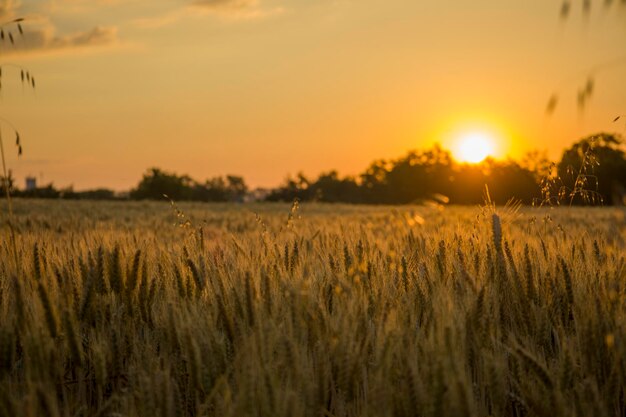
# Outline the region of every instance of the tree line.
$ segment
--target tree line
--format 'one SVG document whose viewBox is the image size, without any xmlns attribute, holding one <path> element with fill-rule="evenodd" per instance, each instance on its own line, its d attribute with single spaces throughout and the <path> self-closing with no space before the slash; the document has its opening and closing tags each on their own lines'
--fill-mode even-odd
<svg viewBox="0 0 626 417">
<path fill-rule="evenodd" d="M 379 204 L 404 204 L 425 202 L 431 200 L 443 200 L 455 204 L 474 204 L 483 202 L 485 185 L 489 188 L 491 199 L 498 203 L 505 203 L 512 198 L 527 204 L 595 203 L 612 204 L 622 203 L 626 185 L 626 157 L 622 140 L 618 135 L 598 134 L 581 140 L 564 151 L 559 163 L 553 163 L 539 152 L 531 152 L 520 161 L 511 160 L 499 161 L 489 158 L 479 164 L 466 164 L 456 162 L 447 151 L 438 146 L 422 151 L 411 151 L 399 159 L 374 161 L 359 177 L 340 177 L 335 170 L 322 174 L 313 182 L 301 174 L 287 179 L 283 185 L 271 192 L 267 199 L 271 201 L 290 201 L 294 199 L 333 202 Z"/>
<path fill-rule="evenodd" d="M 449 152 L 436 145 L 430 149 L 409 152 L 401 158 L 390 160 L 376 160 L 358 176 L 341 176 L 335 171 L 322 173 L 314 180 L 302 174 L 288 177 L 279 187 L 256 194 L 253 198 L 268 201 L 311 201 L 374 204 L 406 204 L 433 201 L 456 204 L 477 204 L 483 201 L 483 191 L 487 185 L 492 201 L 502 204 L 513 198 L 526 204 L 623 204 L 626 193 L 626 155 L 622 138 L 618 135 L 602 133 L 582 139 L 564 151 L 560 160 L 554 164 L 539 152 L 531 152 L 519 161 L 510 159 L 502 161 L 488 159 L 479 164 L 465 164 L 454 161 Z M 179 176 L 153 167 L 145 173 L 136 187 L 123 196 L 105 189 L 76 192 L 70 189 L 58 190 L 51 185 L 29 191 L 13 189 L 13 195 L 23 197 L 83 199 L 103 199 L 162 200 L 166 198 L 177 201 L 242 202 L 251 199 L 251 192 L 242 177 L 232 175 L 215 177 L 199 183 L 186 175 Z"/>
<path fill-rule="evenodd" d="M 57 198 L 77 200 L 161 200 L 168 199 L 178 201 L 234 202 L 243 201 L 248 191 L 248 187 L 242 177 L 231 175 L 214 177 L 201 183 L 194 180 L 187 175 L 180 176 L 174 173 L 167 172 L 158 168 L 151 168 L 143 176 L 138 185 L 128 193 L 117 193 L 112 190 L 104 188 L 82 191 L 74 191 L 72 187 L 60 189 L 55 188 L 53 184 L 28 190 L 20 190 L 15 187 L 15 181 L 9 176 L 9 186 L 13 196 L 25 198 Z"/>
</svg>

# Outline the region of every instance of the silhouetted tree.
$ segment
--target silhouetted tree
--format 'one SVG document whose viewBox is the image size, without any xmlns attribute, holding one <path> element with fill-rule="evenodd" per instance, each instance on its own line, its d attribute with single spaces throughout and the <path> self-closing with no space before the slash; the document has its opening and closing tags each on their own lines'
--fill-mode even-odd
<svg viewBox="0 0 626 417">
<path fill-rule="evenodd" d="M 538 195 L 539 191 L 538 183 L 535 174 L 531 171 L 521 166 L 515 162 L 511 160 L 501 163 L 494 163 L 489 166 L 485 178 L 485 183 L 489 188 L 491 198 L 495 203 L 503 204 L 512 199 L 520 201 L 526 204 L 531 204 Z"/>
<path fill-rule="evenodd" d="M 388 187 L 387 188 L 388 163 L 384 160 L 377 160 L 370 165 L 365 172 L 360 175 L 360 183 L 363 201 L 363 202 L 372 204 L 377 203 L 384 203 L 389 201 L 390 197 L 387 193 Z"/>
<path fill-rule="evenodd" d="M 54 187 L 53 184 L 49 184 L 46 186 L 37 188 L 29 190 L 16 190 L 14 194 L 16 197 L 27 198 L 55 199 L 61 197 L 61 192 Z"/>
<path fill-rule="evenodd" d="M 586 203 L 597 195 L 601 196 L 604 204 L 611 204 L 616 203 L 613 196 L 617 188 L 626 187 L 626 157 L 623 140 L 618 136 L 613 134 L 601 133 L 583 139 L 564 151 L 562 158 L 558 165 L 558 173 L 562 190 L 562 196 L 573 203 Z"/>
<path fill-rule="evenodd" d="M 362 199 L 359 186 L 353 178 L 347 177 L 341 179 L 336 171 L 332 171 L 322 174 L 318 177 L 317 181 L 310 185 L 309 189 L 310 193 L 316 201 L 327 202 L 336 202 L 359 203 Z"/>
<path fill-rule="evenodd" d="M 243 178 L 239 176 L 228 175 L 226 178 L 227 184 L 227 199 L 230 201 L 236 201 L 241 202 L 246 194 L 248 190 L 248 188 Z"/>
<path fill-rule="evenodd" d="M 145 173 L 142 179 L 136 188 L 130 192 L 131 199 L 147 199 L 160 200 L 164 199 L 164 195 L 171 199 L 180 201 L 184 200 L 221 202 L 232 201 L 242 201 L 247 191 L 247 187 L 243 178 L 238 176 L 216 177 L 207 180 L 202 184 L 195 181 L 186 175 L 181 176 L 171 173 L 165 172 L 157 168 L 152 168 Z"/>
<path fill-rule="evenodd" d="M 297 199 L 303 201 L 310 200 L 313 196 L 310 195 L 310 182 L 303 173 L 299 173 L 295 178 L 288 176 L 282 185 L 277 188 L 272 190 L 266 198 L 266 201 L 285 201 L 289 202 Z"/>
<path fill-rule="evenodd" d="M 412 151 L 403 157 L 393 161 L 378 160 L 374 162 L 357 179 L 350 177 L 340 178 L 337 172 L 333 171 L 320 175 L 316 181 L 310 181 L 301 175 L 298 179 L 288 178 L 284 185 L 273 191 L 267 200 L 272 201 L 314 200 L 318 201 L 379 204 L 401 204 L 418 203 L 431 200 L 444 200 L 459 204 L 475 204 L 483 202 L 483 191 L 486 184 L 490 187 L 492 200 L 498 203 L 505 203 L 514 197 L 528 204 L 540 195 L 538 174 L 512 160 L 501 162 L 489 160 L 477 165 L 459 164 L 454 161 L 449 152 L 436 145 L 424 151 Z"/>
<path fill-rule="evenodd" d="M 145 173 L 137 188 L 131 191 L 130 196 L 134 199 L 150 199 L 163 200 L 164 194 L 174 200 L 188 200 L 191 196 L 192 182 L 190 178 L 186 176 L 179 177 L 177 175 L 165 172 L 157 168 L 152 168 Z"/>
</svg>

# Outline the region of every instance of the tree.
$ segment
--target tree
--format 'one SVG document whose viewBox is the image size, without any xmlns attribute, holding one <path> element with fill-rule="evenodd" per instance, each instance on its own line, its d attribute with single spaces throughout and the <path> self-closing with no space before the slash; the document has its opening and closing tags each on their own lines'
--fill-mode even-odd
<svg viewBox="0 0 626 417">
<path fill-rule="evenodd" d="M 227 199 L 230 201 L 234 201 L 241 202 L 246 194 L 248 190 L 248 188 L 243 178 L 239 176 L 229 175 L 226 177 L 227 183 Z"/>
<path fill-rule="evenodd" d="M 173 173 L 166 172 L 156 168 L 150 168 L 143 176 L 136 188 L 131 191 L 130 198 L 142 200 L 145 199 L 162 200 L 166 197 L 172 200 L 211 201 L 217 202 L 236 201 L 242 201 L 248 189 L 242 177 L 230 175 L 225 178 L 220 176 L 209 179 L 202 184 L 197 182 L 187 175 L 179 176 Z"/>
<path fill-rule="evenodd" d="M 385 202 L 390 200 L 386 192 L 387 188 L 388 163 L 384 160 L 376 160 L 360 176 L 360 184 L 362 189 L 363 201 L 367 203 Z"/>
<path fill-rule="evenodd" d="M 312 198 L 310 191 L 311 182 L 306 177 L 303 173 L 298 173 L 295 179 L 290 176 L 287 177 L 282 185 L 276 189 L 272 190 L 266 198 L 267 201 L 293 201 L 297 199 L 303 201 Z"/>
<path fill-rule="evenodd" d="M 147 199 L 162 200 L 165 195 L 174 200 L 186 200 L 190 198 L 191 179 L 185 176 L 181 177 L 174 174 L 165 172 L 157 168 L 151 168 L 148 172 L 144 174 L 142 179 L 136 189 L 132 190 L 130 194 L 131 198 L 136 199 Z"/>
<path fill-rule="evenodd" d="M 343 178 L 339 178 L 337 171 L 329 171 L 331 172 L 321 174 L 318 178 L 317 181 L 310 186 L 311 193 L 316 201 L 329 202 L 346 202 L 357 203 L 361 202 L 361 197 L 359 187 L 353 178 L 347 177 Z"/>
<path fill-rule="evenodd" d="M 505 203 L 513 197 L 529 204 L 539 195 L 539 174 L 528 167 L 511 160 L 502 162 L 490 159 L 478 165 L 460 164 L 453 160 L 449 152 L 436 145 L 424 151 L 411 151 L 399 159 L 390 161 L 378 160 L 374 162 L 356 179 L 348 176 L 341 178 L 336 171 L 321 174 L 315 181 L 308 181 L 303 176 L 299 179 L 288 178 L 283 186 L 273 191 L 267 199 L 271 201 L 316 200 L 316 201 L 379 204 L 405 204 L 425 202 L 468 204 L 482 203 L 485 183 L 489 185 L 493 200 L 498 203 Z M 531 165 L 544 168 L 545 162 L 540 157 Z"/>
<path fill-rule="evenodd" d="M 612 134 L 603 133 L 587 137 L 565 150 L 558 165 L 558 175 L 560 179 L 562 189 L 560 194 L 572 203 L 580 203 L 592 201 L 602 202 L 609 205 L 616 203 L 614 196 L 616 188 L 626 186 L 626 155 L 624 151 L 624 143 L 621 137 Z"/>
</svg>

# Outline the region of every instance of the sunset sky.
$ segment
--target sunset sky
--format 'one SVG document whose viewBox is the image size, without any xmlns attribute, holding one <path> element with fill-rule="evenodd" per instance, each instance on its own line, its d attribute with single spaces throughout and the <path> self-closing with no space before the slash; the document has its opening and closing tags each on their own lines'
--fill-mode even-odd
<svg viewBox="0 0 626 417">
<path fill-rule="evenodd" d="M 103 186 L 122 191 L 135 185 L 147 168 L 155 166 L 201 179 L 230 173 L 242 175 L 251 186 L 277 186 L 287 174 L 301 171 L 310 176 L 335 168 L 342 174 L 358 174 L 374 159 L 400 157 L 409 150 L 441 143 L 448 148 L 466 132 L 487 131 L 497 138 L 497 156 L 519 157 L 530 149 L 546 150 L 555 159 L 564 147 L 583 136 L 600 131 L 624 132 L 624 125 L 611 123 L 615 116 L 626 113 L 626 7 L 600 7 L 605 2 L 596 0 L 589 16 L 583 16 L 579 2 L 574 2 L 571 16 L 565 22 L 559 18 L 560 0 L 22 0 L 0 0 L 2 19 L 24 16 L 25 37 L 0 49 L 0 64 L 23 64 L 37 77 L 35 92 L 20 86 L 19 71 L 7 66 L 2 75 L 1 114 L 21 131 L 25 154 L 18 161 L 6 125 L 3 129 L 10 167 L 22 187 L 24 175 L 34 175 L 44 182 L 81 189 Z M 595 92 L 582 113 L 576 105 L 576 94 L 595 67 Z M 546 102 L 553 92 L 559 92 L 560 102 L 552 118 L 545 115 Z"/>
</svg>

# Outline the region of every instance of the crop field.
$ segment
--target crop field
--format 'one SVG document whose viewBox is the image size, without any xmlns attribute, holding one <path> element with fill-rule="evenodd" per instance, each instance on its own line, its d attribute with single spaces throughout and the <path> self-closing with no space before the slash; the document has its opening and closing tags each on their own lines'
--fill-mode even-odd
<svg viewBox="0 0 626 417">
<path fill-rule="evenodd" d="M 292 416 L 626 416 L 626 210 L 618 208 L 519 208 L 415 206 L 389 207 L 301 204 L 228 205 L 109 202 L 15 201 L 16 255 L 5 225 L 0 236 L 0 416 Z"/>
</svg>

